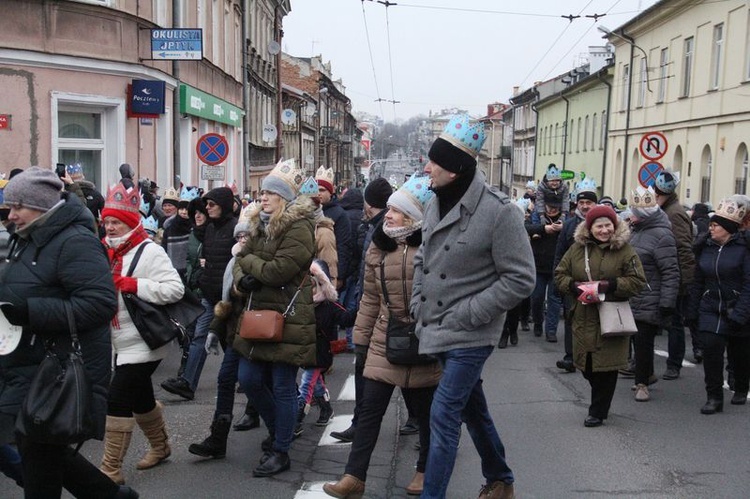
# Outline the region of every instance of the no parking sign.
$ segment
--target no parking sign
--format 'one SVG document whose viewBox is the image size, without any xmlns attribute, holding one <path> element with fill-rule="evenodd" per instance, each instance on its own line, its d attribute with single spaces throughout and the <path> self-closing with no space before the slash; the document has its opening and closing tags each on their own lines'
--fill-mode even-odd
<svg viewBox="0 0 750 499">
<path fill-rule="evenodd" d="M 209 133 L 200 137 L 196 146 L 196 152 L 200 160 L 208 165 L 215 166 L 225 162 L 228 156 L 229 150 L 228 142 L 224 136 L 216 133 Z"/>
<path fill-rule="evenodd" d="M 655 161 L 645 162 L 639 169 L 638 174 L 638 180 L 641 186 L 645 188 L 649 187 L 654 185 L 656 177 L 661 170 L 663 170 L 663 166 L 659 163 Z"/>
</svg>

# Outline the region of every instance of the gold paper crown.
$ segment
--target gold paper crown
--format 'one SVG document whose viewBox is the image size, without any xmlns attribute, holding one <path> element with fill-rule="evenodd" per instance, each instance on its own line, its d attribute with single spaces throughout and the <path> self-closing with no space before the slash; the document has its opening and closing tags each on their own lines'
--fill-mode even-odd
<svg viewBox="0 0 750 499">
<path fill-rule="evenodd" d="M 141 203 L 141 198 L 137 188 L 125 188 L 122 183 L 118 183 L 114 186 L 109 188 L 105 202 L 105 208 L 120 210 L 126 211 L 139 214 L 139 210 Z"/>
<path fill-rule="evenodd" d="M 657 206 L 656 194 L 651 186 L 646 189 L 640 186 L 635 190 L 631 192 L 630 207 L 647 208 Z"/>
<path fill-rule="evenodd" d="M 326 168 L 322 164 L 318 169 L 315 176 L 315 180 L 322 180 L 327 182 L 333 185 L 334 183 L 334 172 L 332 168 Z"/>
<path fill-rule="evenodd" d="M 734 201 L 730 199 L 724 199 L 719 202 L 714 214 L 716 215 L 734 222 L 741 224 L 746 215 L 746 209 L 744 206 L 740 206 Z"/>
<path fill-rule="evenodd" d="M 179 191 L 173 188 L 167 188 L 164 193 L 163 200 L 171 200 L 177 202 L 181 201 L 180 200 L 180 196 Z"/>
<path fill-rule="evenodd" d="M 305 178 L 304 171 L 296 167 L 296 162 L 294 158 L 291 158 L 280 162 L 269 172 L 269 176 L 274 176 L 279 178 L 291 187 L 295 194 L 297 194 Z"/>
</svg>

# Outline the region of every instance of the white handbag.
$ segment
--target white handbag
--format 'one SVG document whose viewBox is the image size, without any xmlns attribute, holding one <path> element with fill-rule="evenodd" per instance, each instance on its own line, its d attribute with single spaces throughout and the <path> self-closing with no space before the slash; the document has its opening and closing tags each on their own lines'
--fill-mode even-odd
<svg viewBox="0 0 750 499">
<path fill-rule="evenodd" d="M 631 307 L 629 301 L 602 301 L 597 303 L 601 335 L 603 337 L 631 336 L 637 333 L 637 329 Z M 592 281 L 589 262 L 588 247 L 585 245 L 585 270 L 590 281 Z"/>
</svg>

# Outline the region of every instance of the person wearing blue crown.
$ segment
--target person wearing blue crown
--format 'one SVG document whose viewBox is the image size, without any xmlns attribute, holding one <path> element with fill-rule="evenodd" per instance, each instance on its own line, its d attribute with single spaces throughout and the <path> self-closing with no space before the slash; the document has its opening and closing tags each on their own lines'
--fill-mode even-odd
<svg viewBox="0 0 750 499">
<path fill-rule="evenodd" d="M 476 169 L 476 158 L 486 138 L 483 123 L 471 123 L 467 114 L 452 117 L 446 128 L 431 146 L 425 171 L 430 177 L 435 197 L 426 204 L 422 230 L 423 242 L 414 259 L 414 283 L 409 309 L 417 321 L 416 332 L 420 342 L 420 353 L 436 356 L 443 369 L 443 375 L 435 392 L 430 415 L 431 438 L 421 498 L 445 498 L 455 462 L 462 420 L 465 424 L 482 461 L 481 467 L 486 483 L 482 488 L 479 498 L 514 498 L 514 476 L 505 459 L 505 449 L 493 422 L 482 387 L 481 375 L 485 362 L 500 339 L 506 313 L 531 294 L 534 286 L 535 269 L 533 256 L 521 213 L 502 192 L 486 184 L 484 175 Z"/>
<path fill-rule="evenodd" d="M 532 217 L 532 223 L 538 224 L 545 212 L 545 208 L 546 200 L 553 199 L 562 206 L 562 218 L 563 223 L 567 218 L 569 213 L 569 206 L 568 202 L 569 196 L 569 188 L 562 180 L 562 170 L 557 167 L 554 163 L 550 163 L 546 173 L 538 185 L 535 198 L 534 213 Z"/>
</svg>

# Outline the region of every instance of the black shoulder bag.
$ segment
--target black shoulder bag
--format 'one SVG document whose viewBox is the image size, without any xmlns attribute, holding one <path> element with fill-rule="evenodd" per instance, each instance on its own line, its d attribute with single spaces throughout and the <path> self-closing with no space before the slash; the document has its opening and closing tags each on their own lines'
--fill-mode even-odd
<svg viewBox="0 0 750 499">
<path fill-rule="evenodd" d="M 131 293 L 122 293 L 123 300 L 134 324 L 144 341 L 150 349 L 154 350 L 168 343 L 175 338 L 182 342 L 187 333 L 185 327 L 193 322 L 204 312 L 204 308 L 196 296 L 185 286 L 184 295 L 180 300 L 174 303 L 163 305 L 152 304 Z M 145 246 L 151 243 L 144 243 L 137 249 L 126 276 L 131 277 Z"/>
<path fill-rule="evenodd" d="M 386 333 L 386 357 L 389 362 L 395 365 L 420 365 L 434 363 L 437 359 L 430 355 L 419 354 L 419 341 L 415 333 L 416 322 L 405 322 L 395 317 L 390 307 L 390 302 L 385 279 L 385 253 L 380 264 L 380 278 L 383 295 L 389 315 Z M 405 300 L 407 296 L 406 283 L 406 270 L 404 266 L 402 276 L 403 294 Z"/>
<path fill-rule="evenodd" d="M 16 423 L 16 430 L 34 442 L 59 445 L 78 444 L 78 451 L 83 442 L 95 436 L 95 426 L 91 408 L 93 403 L 93 393 L 90 381 L 86 373 L 74 318 L 71 305 L 66 301 L 65 306 L 70 333 L 72 351 L 63 353 L 54 351 L 54 340 L 48 340 L 45 344 L 45 356 L 38 368 L 23 402 Z"/>
</svg>

